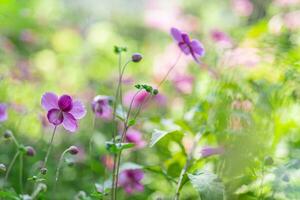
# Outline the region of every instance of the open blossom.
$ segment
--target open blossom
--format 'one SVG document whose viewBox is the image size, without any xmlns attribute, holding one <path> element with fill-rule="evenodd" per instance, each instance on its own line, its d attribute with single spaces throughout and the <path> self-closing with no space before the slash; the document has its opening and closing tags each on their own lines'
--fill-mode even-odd
<svg viewBox="0 0 300 200">
<path fill-rule="evenodd" d="M 126 134 L 126 141 L 130 143 L 134 143 L 136 148 L 143 148 L 146 144 L 147 143 L 143 140 L 141 132 L 138 131 L 138 130 L 131 128 L 129 128 Z"/>
<path fill-rule="evenodd" d="M 149 93 L 143 90 L 144 91 L 139 92 L 136 96 L 135 97 L 136 92 L 137 91 L 130 91 L 125 94 L 123 100 L 124 105 L 125 105 L 129 107 L 134 96 L 135 96 L 134 100 L 133 99 L 132 108 L 137 108 L 143 104 L 145 104 L 149 95 L 150 95 Z M 152 101 L 153 99 L 157 104 L 161 105 L 165 105 L 166 101 L 166 100 L 165 96 L 164 96 L 159 93 L 159 94 L 156 95 L 152 97 Z"/>
<path fill-rule="evenodd" d="M 201 42 L 195 39 L 193 39 L 191 40 L 187 33 L 182 32 L 176 28 L 171 28 L 171 34 L 179 47 L 184 54 L 187 55 L 192 55 L 193 59 L 198 63 L 200 62 L 198 57 L 202 57 L 205 53 L 204 47 L 203 46 Z"/>
<path fill-rule="evenodd" d="M 110 97 L 106 96 L 98 95 L 93 100 L 92 105 L 92 109 L 96 116 L 96 117 L 101 118 L 107 120 L 108 120 L 112 119 L 112 109 L 109 102 L 110 101 Z"/>
<path fill-rule="evenodd" d="M 58 98 L 59 97 L 55 94 L 50 92 L 46 92 L 42 97 L 41 102 L 42 107 L 48 112 L 47 117 L 49 122 L 56 126 L 62 124 L 65 129 L 71 132 L 75 132 L 77 130 L 78 126 L 77 120 L 82 118 L 86 115 L 86 110 L 83 104 L 79 101 L 75 100 L 75 101 L 68 95 L 63 95 Z"/>
<path fill-rule="evenodd" d="M 141 192 L 144 190 L 144 186 L 142 185 L 141 180 L 143 179 L 144 175 L 143 171 L 139 169 L 129 169 L 121 172 L 119 178 L 119 183 L 118 181 L 119 186 L 123 187 L 126 193 L 131 194 L 132 194 L 135 192 Z"/>
<path fill-rule="evenodd" d="M 1 103 L 0 104 L 0 122 L 6 121 L 7 119 L 7 106 L 5 104 Z"/>
<path fill-rule="evenodd" d="M 214 155 L 219 155 L 224 153 L 224 148 L 222 147 L 212 147 L 209 146 L 205 147 L 201 149 L 201 153 L 202 157 L 208 157 Z"/>
</svg>

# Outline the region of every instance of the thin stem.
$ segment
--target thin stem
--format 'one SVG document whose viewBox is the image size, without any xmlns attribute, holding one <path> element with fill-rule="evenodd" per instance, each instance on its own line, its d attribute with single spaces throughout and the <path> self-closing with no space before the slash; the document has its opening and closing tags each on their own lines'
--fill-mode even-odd
<svg viewBox="0 0 300 200">
<path fill-rule="evenodd" d="M 186 174 L 187 170 L 190 165 L 190 163 L 193 157 L 194 152 L 201 137 L 201 134 L 197 134 L 193 145 L 191 150 L 189 154 L 188 153 L 188 157 L 185 165 L 181 171 L 179 179 L 177 184 L 176 193 L 174 199 L 175 200 L 179 200 L 179 199 L 181 188 L 182 183 L 184 175 Z"/>
<path fill-rule="evenodd" d="M 56 170 L 55 182 L 54 187 L 54 194 L 55 194 L 57 183 L 58 182 L 60 169 L 63 162 L 64 155 L 68 152 L 69 149 L 66 149 L 61 155 L 59 161 L 58 166 Z"/>
<path fill-rule="evenodd" d="M 20 160 L 20 162 L 19 171 L 20 169 L 19 174 L 19 178 L 20 190 L 22 194 L 23 192 L 23 156 L 24 155 L 20 154 L 19 158 Z"/>
<path fill-rule="evenodd" d="M 5 182 L 7 182 L 8 177 L 13 166 L 16 160 L 19 155 L 19 151 L 17 152 L 16 153 L 13 158 L 7 170 L 5 177 Z"/>
<path fill-rule="evenodd" d="M 32 194 L 31 196 L 32 200 L 34 200 L 38 195 L 41 191 L 43 191 L 45 186 L 41 183 L 39 184 L 38 184 L 36 188 Z"/>
<path fill-rule="evenodd" d="M 49 143 L 48 148 L 44 161 L 43 165 L 45 168 L 48 160 L 48 159 L 52 146 L 54 138 L 56 131 L 57 126 L 55 126 L 52 134 L 51 139 Z"/>
<path fill-rule="evenodd" d="M 89 141 L 89 154 L 92 159 L 92 154 L 93 140 L 95 127 L 96 121 L 96 115 L 94 115 L 92 124 L 93 130 L 91 137 Z"/>
<path fill-rule="evenodd" d="M 18 149 L 20 145 L 19 144 L 17 140 L 14 135 L 13 133 L 11 136 L 13 141 L 14 141 L 15 144 Z"/>
</svg>

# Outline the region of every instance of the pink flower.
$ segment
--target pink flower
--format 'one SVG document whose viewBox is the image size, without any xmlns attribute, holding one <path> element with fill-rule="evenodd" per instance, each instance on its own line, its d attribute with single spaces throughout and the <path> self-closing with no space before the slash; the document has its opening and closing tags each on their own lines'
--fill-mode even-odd
<svg viewBox="0 0 300 200">
<path fill-rule="evenodd" d="M 221 31 L 217 30 L 213 30 L 212 32 L 211 30 L 211 37 L 213 40 L 214 41 L 220 46 L 225 48 L 229 48 L 232 47 L 232 42 L 230 37 L 225 33 Z"/>
<path fill-rule="evenodd" d="M 205 53 L 204 47 L 203 46 L 201 42 L 195 39 L 191 40 L 187 33 L 182 32 L 180 31 L 176 28 L 171 28 L 171 34 L 179 47 L 181 50 L 185 55 L 192 55 L 193 58 L 198 64 L 199 62 L 198 58 L 203 56 Z"/>
<path fill-rule="evenodd" d="M 6 104 L 0 103 L 0 122 L 6 121 L 8 117 L 7 114 L 7 108 Z"/>
<path fill-rule="evenodd" d="M 112 109 L 109 102 L 110 101 L 110 97 L 106 96 L 98 95 L 93 99 L 92 106 L 92 111 L 95 113 L 96 117 L 101 118 L 105 120 L 111 120 L 112 118 Z"/>
<path fill-rule="evenodd" d="M 174 77 L 173 82 L 174 85 L 178 91 L 185 94 L 189 94 L 191 93 L 193 89 L 194 77 L 189 75 L 178 75 Z"/>
<path fill-rule="evenodd" d="M 296 10 L 298 11 L 294 11 L 287 13 L 284 17 L 284 22 L 286 27 L 290 30 L 295 30 L 300 29 L 300 10 Z"/>
<path fill-rule="evenodd" d="M 86 110 L 83 104 L 79 101 L 73 101 L 73 99 L 68 95 L 63 95 L 58 98 L 59 97 L 55 94 L 50 92 L 46 92 L 42 97 L 41 102 L 42 107 L 47 111 L 48 111 L 47 116 L 49 122 L 56 126 L 62 124 L 65 129 L 71 132 L 75 132 L 77 130 L 78 126 L 77 120 L 82 118 L 86 115 Z"/>
<path fill-rule="evenodd" d="M 126 141 L 130 143 L 134 143 L 136 148 L 143 148 L 146 144 L 147 143 L 143 140 L 142 135 L 138 130 L 131 128 L 129 128 L 126 134 Z"/>
<path fill-rule="evenodd" d="M 143 179 L 144 175 L 143 171 L 139 169 L 129 169 L 121 172 L 119 178 L 119 183 L 118 181 L 119 186 L 123 187 L 126 193 L 131 194 L 132 194 L 135 192 L 141 192 L 144 190 L 144 186 L 142 185 L 141 180 Z"/>
<path fill-rule="evenodd" d="M 219 155 L 224 153 L 224 148 L 222 147 L 211 147 L 207 146 L 207 147 L 202 148 L 201 153 L 202 157 L 208 157 L 214 155 Z"/>
<path fill-rule="evenodd" d="M 236 13 L 236 14 L 240 16 L 244 16 L 246 17 L 251 15 L 253 11 L 253 5 L 251 1 L 249 0 L 232 0 L 232 5 L 233 9 Z"/>
<path fill-rule="evenodd" d="M 148 99 L 150 94 L 143 90 L 144 91 L 139 92 L 135 97 L 132 104 L 132 108 L 137 108 L 143 104 L 144 103 L 145 105 L 146 101 L 147 97 Z M 129 107 L 133 98 L 136 93 L 136 91 L 128 91 L 124 96 L 123 101 L 124 105 L 128 106 Z M 163 95 L 159 94 L 156 95 L 151 98 L 156 101 L 159 105 L 165 105 L 166 101 L 165 97 Z"/>
</svg>

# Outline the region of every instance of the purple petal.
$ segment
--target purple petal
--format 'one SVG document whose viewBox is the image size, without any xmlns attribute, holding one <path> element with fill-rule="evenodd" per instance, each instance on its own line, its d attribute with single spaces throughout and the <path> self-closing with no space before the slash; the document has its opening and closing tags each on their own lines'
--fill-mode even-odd
<svg viewBox="0 0 300 200">
<path fill-rule="evenodd" d="M 58 109 L 54 108 L 54 109 L 49 110 L 47 114 L 47 119 L 48 117 L 49 122 L 56 126 L 62 123 L 64 118 L 62 112 Z"/>
<path fill-rule="evenodd" d="M 64 118 L 63 121 L 63 125 L 65 129 L 71 132 L 75 132 L 77 130 L 78 126 L 77 121 L 72 114 L 64 112 L 63 114 Z"/>
<path fill-rule="evenodd" d="M 133 173 L 135 181 L 141 181 L 139 180 L 143 179 L 144 175 L 144 172 L 143 171 L 139 169 L 135 169 L 134 171 L 133 169 Z"/>
<path fill-rule="evenodd" d="M 0 106 L 0 122 L 6 121 L 7 119 L 7 106 L 6 105 L 1 103 Z"/>
<path fill-rule="evenodd" d="M 182 33 L 182 39 L 184 43 L 189 44 L 190 42 L 190 40 L 188 34 L 184 33 Z"/>
<path fill-rule="evenodd" d="M 58 101 L 58 105 L 61 110 L 65 112 L 69 112 L 72 108 L 72 98 L 68 95 L 62 95 L 59 99 Z"/>
<path fill-rule="evenodd" d="M 134 189 L 139 192 L 142 192 L 144 190 L 144 186 L 140 183 L 135 183 L 134 185 Z"/>
<path fill-rule="evenodd" d="M 41 104 L 44 109 L 48 111 L 54 108 L 58 109 L 58 98 L 56 94 L 49 92 L 48 92 L 43 95 L 41 100 Z"/>
<path fill-rule="evenodd" d="M 206 53 L 205 52 L 204 48 L 201 42 L 197 40 L 192 40 L 190 44 L 193 51 L 194 52 L 200 56 L 202 56 Z"/>
<path fill-rule="evenodd" d="M 176 28 L 171 28 L 170 32 L 172 36 L 176 41 L 180 42 L 184 41 L 182 39 L 181 32 Z"/>
<path fill-rule="evenodd" d="M 73 115 L 75 119 L 79 119 L 83 118 L 86 114 L 86 110 L 83 104 L 79 101 L 74 101 L 73 104 L 73 106 L 69 113 Z"/>
<path fill-rule="evenodd" d="M 185 43 L 179 43 L 179 46 L 183 53 L 187 55 L 189 55 L 191 53 L 190 50 L 189 46 Z"/>
</svg>

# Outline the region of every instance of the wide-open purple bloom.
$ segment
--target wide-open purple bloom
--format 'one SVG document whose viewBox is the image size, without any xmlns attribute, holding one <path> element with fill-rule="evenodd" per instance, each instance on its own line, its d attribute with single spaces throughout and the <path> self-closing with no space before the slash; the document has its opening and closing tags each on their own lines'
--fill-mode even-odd
<svg viewBox="0 0 300 200">
<path fill-rule="evenodd" d="M 7 116 L 7 108 L 6 104 L 0 103 L 0 122 L 6 121 L 8 117 Z"/>
<path fill-rule="evenodd" d="M 106 96 L 99 95 L 95 97 L 94 98 L 92 102 L 92 110 L 95 114 L 96 117 L 101 118 L 105 120 L 111 120 L 112 118 L 113 112 L 111 107 L 109 103 L 110 99 L 110 97 Z"/>
<path fill-rule="evenodd" d="M 208 157 L 214 155 L 218 155 L 223 154 L 225 150 L 224 149 L 223 147 L 213 147 L 207 146 L 201 149 L 201 153 L 202 157 Z"/>
<path fill-rule="evenodd" d="M 74 102 L 73 99 L 68 95 L 63 95 L 58 98 L 59 97 L 55 94 L 50 92 L 46 92 L 42 97 L 41 102 L 42 107 L 47 111 L 48 111 L 47 116 L 49 122 L 56 126 L 62 124 L 65 129 L 71 132 L 75 132 L 77 130 L 78 126 L 77 120 L 82 118 L 86 115 L 86 110 L 84 106 L 81 102 L 76 100 Z"/>
<path fill-rule="evenodd" d="M 121 172 L 119 178 L 119 186 L 123 187 L 126 193 L 131 194 L 135 192 L 140 192 L 144 190 L 144 187 L 141 182 L 144 176 L 144 172 L 140 169 L 129 169 Z"/>
<path fill-rule="evenodd" d="M 171 34 L 174 39 L 177 43 L 182 52 L 187 55 L 192 55 L 193 59 L 198 63 L 200 62 L 198 57 L 202 57 L 205 53 L 204 47 L 203 46 L 201 42 L 195 39 L 190 39 L 190 38 L 187 33 L 183 32 L 182 32 L 176 28 L 171 28 Z"/>
</svg>

